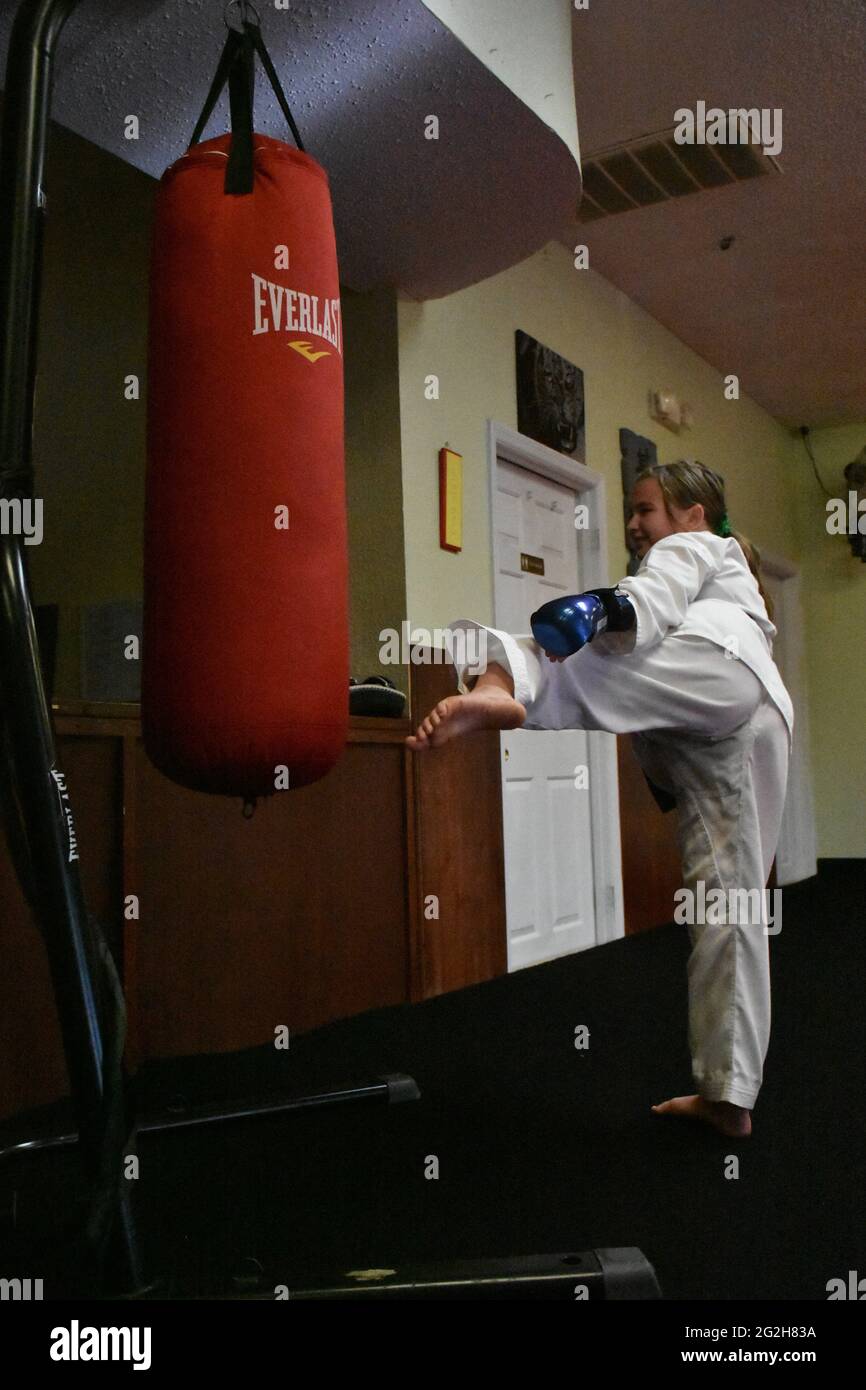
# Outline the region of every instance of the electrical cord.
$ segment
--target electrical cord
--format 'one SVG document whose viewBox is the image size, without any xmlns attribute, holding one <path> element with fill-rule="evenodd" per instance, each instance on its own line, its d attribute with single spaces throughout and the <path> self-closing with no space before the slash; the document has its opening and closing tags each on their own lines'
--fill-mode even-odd
<svg viewBox="0 0 866 1390">
<path fill-rule="evenodd" d="M 827 490 L 818 472 L 817 465 L 811 445 L 810 440 L 810 428 L 804 425 L 799 427 L 799 433 L 808 456 L 811 462 L 817 480 L 819 484 L 828 498 L 832 498 L 833 494 Z"/>
</svg>

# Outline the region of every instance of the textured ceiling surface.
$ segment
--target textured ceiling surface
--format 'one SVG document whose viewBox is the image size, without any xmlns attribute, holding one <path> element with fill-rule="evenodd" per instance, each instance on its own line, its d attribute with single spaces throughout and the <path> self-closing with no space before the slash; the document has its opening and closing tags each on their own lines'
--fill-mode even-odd
<svg viewBox="0 0 866 1390">
<path fill-rule="evenodd" d="M 583 155 L 672 126 L 677 108 L 707 105 L 782 108 L 782 174 L 676 200 L 581 226 L 578 238 L 590 246 L 590 263 L 720 371 L 738 373 L 742 390 L 783 421 L 816 425 L 866 419 L 866 360 L 863 307 L 866 302 L 866 183 L 864 179 L 866 4 L 859 0 L 597 0 L 571 16 L 575 94 Z M 262 3 L 263 31 L 307 148 L 327 169 L 331 183 L 342 281 L 359 291 L 387 283 L 418 299 L 443 296 L 517 263 L 554 237 L 574 246 L 580 177 L 566 146 L 436 20 L 419 0 L 296 0 L 287 12 Z M 61 36 L 52 114 L 60 123 L 156 177 L 186 148 L 224 41 L 223 0 L 83 0 Z M 278 106 L 259 77 L 255 125 L 266 133 L 288 139 Z M 0 44 L 4 62 L 13 3 L 0 0 Z M 132 112 L 142 121 L 139 142 L 123 139 L 123 117 Z M 424 118 L 432 112 L 441 118 L 441 139 L 424 140 Z M 228 103 L 224 97 L 205 134 L 224 130 Z M 735 237 L 729 251 L 718 249 L 725 236 Z"/>
<path fill-rule="evenodd" d="M 534 253 L 571 220 L 580 197 L 580 173 L 566 144 L 481 64 L 418 0 L 309 0 L 278 11 L 265 0 L 259 5 L 264 38 L 307 151 L 329 172 L 342 283 L 360 291 L 391 284 L 418 300 L 446 295 L 509 267 Z M 225 42 L 224 0 L 83 0 L 64 26 L 58 49 L 51 118 L 156 178 L 186 150 Z M 263 71 L 257 68 L 255 129 L 294 143 Z M 204 134 L 205 139 L 227 129 L 229 99 L 224 94 Z M 4 72 L 14 5 L 7 1 L 0 12 L 0 41 Z M 140 119 L 140 139 L 124 139 L 124 118 L 131 113 Z M 439 140 L 425 139 L 425 119 L 432 114 L 439 118 Z"/>
<path fill-rule="evenodd" d="M 739 374 L 741 389 L 785 423 L 814 425 L 866 420 L 866 81 L 866 4 L 859 0 L 675 0 L 618 0 L 594 23 L 595 6 L 573 15 L 573 63 L 583 159 L 613 144 L 674 126 L 674 112 L 704 99 L 708 106 L 782 109 L 781 174 L 674 200 L 584 225 L 579 238 L 590 246 L 589 262 L 720 371 Z M 719 250 L 719 240 L 730 234 L 736 239 L 729 250 Z M 561 240 L 573 246 L 573 228 L 566 224 Z"/>
</svg>

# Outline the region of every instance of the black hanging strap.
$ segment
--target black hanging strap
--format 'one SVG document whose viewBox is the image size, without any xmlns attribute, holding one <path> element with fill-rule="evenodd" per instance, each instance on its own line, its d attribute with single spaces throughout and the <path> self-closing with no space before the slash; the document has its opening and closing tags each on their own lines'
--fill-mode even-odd
<svg viewBox="0 0 866 1390">
<path fill-rule="evenodd" d="M 240 40 L 239 32 L 230 28 L 220 59 L 219 63 L 201 113 L 190 141 L 190 146 L 198 143 L 221 92 L 228 78 L 229 72 L 235 57 Z"/>
<path fill-rule="evenodd" d="M 226 171 L 225 190 L 227 194 L 247 194 L 253 191 L 254 179 L 253 125 L 255 69 L 255 53 L 259 55 L 268 78 L 300 150 L 305 150 L 298 129 L 287 103 L 275 69 L 266 48 L 258 24 L 244 19 L 241 31 L 230 28 L 216 72 L 190 142 L 190 147 L 199 141 L 221 93 L 227 81 L 229 85 L 230 115 L 232 134 L 231 149 Z"/>
<path fill-rule="evenodd" d="M 253 124 L 255 70 L 255 58 L 253 46 L 246 25 L 229 72 L 230 117 L 232 136 L 225 183 L 225 192 L 235 194 L 252 193 L 254 180 Z"/>
<path fill-rule="evenodd" d="M 269 54 L 264 44 L 259 26 L 252 25 L 252 39 L 266 73 L 285 117 L 291 129 L 299 150 L 304 151 L 304 146 L 297 126 L 288 105 L 276 72 Z"/>
</svg>

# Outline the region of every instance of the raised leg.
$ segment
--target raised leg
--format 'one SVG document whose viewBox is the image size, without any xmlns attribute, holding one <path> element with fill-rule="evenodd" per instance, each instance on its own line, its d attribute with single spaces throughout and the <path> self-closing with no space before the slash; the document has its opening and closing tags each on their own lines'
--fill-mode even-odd
<svg viewBox="0 0 866 1390">
<path fill-rule="evenodd" d="M 415 735 L 407 738 L 405 743 L 414 751 L 419 752 L 431 747 L 438 747 L 456 736 L 485 729 L 513 729 L 521 726 L 525 720 L 525 709 L 514 697 L 514 682 L 508 670 L 495 662 L 491 662 L 483 673 L 469 677 L 466 694 L 447 697 L 440 701 L 418 727 Z"/>
<path fill-rule="evenodd" d="M 714 737 L 723 737 L 750 717 L 760 697 L 760 684 L 745 664 L 729 657 L 721 647 L 703 637 L 682 636 L 675 631 L 650 648 L 629 651 L 632 633 L 605 633 L 566 660 L 553 663 L 532 636 L 517 636 L 463 619 L 450 624 L 451 652 L 461 693 L 469 693 L 471 677 L 495 663 L 511 675 L 514 699 L 524 707 L 526 729 L 555 729 L 573 728 L 619 733 L 669 730 Z M 729 626 L 736 632 L 736 619 L 732 614 Z"/>
</svg>

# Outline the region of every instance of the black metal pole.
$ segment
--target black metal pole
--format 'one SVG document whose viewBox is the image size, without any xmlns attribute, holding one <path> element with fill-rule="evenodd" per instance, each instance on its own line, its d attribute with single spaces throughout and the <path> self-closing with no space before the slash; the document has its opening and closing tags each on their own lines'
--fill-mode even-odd
<svg viewBox="0 0 866 1390">
<path fill-rule="evenodd" d="M 37 923 L 46 942 L 86 1175 L 97 1183 L 106 1126 L 105 1071 L 107 1011 L 101 1005 L 101 974 L 79 878 L 78 849 L 65 780 L 57 764 L 53 727 L 42 679 L 22 534 L 13 534 L 12 510 L 6 507 L 0 534 L 0 691 L 11 753 L 11 778 L 19 803 L 33 872 Z M 7 62 L 0 161 L 0 499 L 33 499 L 31 451 L 43 229 L 46 207 L 43 179 L 55 49 L 62 27 L 79 0 L 22 0 L 14 20 Z M 122 1292 L 142 1285 L 129 1192 L 119 1186 L 109 1276 Z"/>
</svg>

